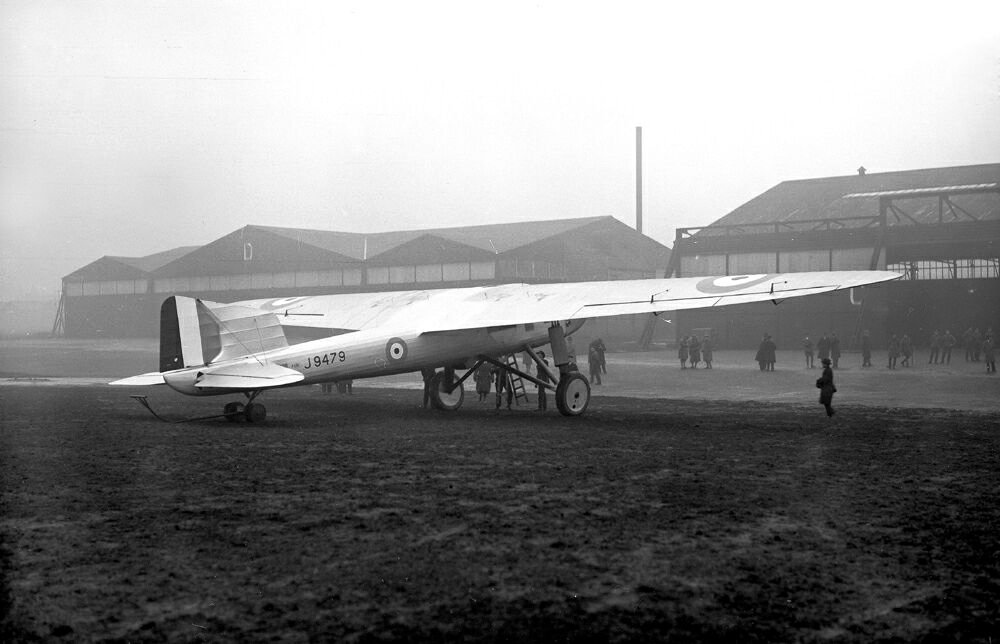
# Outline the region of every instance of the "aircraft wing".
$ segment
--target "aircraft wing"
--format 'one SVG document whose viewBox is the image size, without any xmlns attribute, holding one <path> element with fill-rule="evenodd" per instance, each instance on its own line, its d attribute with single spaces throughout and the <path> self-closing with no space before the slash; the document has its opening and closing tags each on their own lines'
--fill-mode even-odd
<svg viewBox="0 0 1000 644">
<path fill-rule="evenodd" d="M 754 302 L 775 301 L 875 284 L 899 278 L 899 274 L 886 271 L 830 271 L 732 276 L 536 284 L 513 284 L 469 288 L 296 297 L 279 300 L 259 300 L 241 303 L 275 312 L 281 324 L 336 329 L 419 329 L 426 332 L 445 331 L 633 314 L 713 307 Z"/>
</svg>

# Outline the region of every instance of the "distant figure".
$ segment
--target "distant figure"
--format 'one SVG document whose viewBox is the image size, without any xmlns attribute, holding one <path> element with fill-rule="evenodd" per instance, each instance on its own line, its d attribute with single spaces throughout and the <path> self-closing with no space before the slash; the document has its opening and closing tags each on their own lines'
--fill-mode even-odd
<svg viewBox="0 0 1000 644">
<path fill-rule="evenodd" d="M 906 367 L 911 366 L 910 361 L 913 353 L 912 342 L 908 334 L 904 334 L 900 341 L 900 353 L 902 356 L 901 366 Z"/>
<path fill-rule="evenodd" d="M 689 359 L 691 364 L 691 368 L 696 369 L 698 364 L 701 360 L 701 344 L 696 335 L 692 335 L 689 342 Z"/>
<path fill-rule="evenodd" d="M 806 364 L 806 368 L 814 368 L 814 343 L 807 335 L 802 342 L 802 346 Z"/>
<path fill-rule="evenodd" d="M 344 380 L 336 382 L 338 392 L 342 394 L 353 394 L 353 380 Z"/>
<path fill-rule="evenodd" d="M 864 330 L 861 340 L 862 361 L 862 367 L 871 367 L 871 340 L 868 330 Z"/>
<path fill-rule="evenodd" d="M 995 350 L 994 340 L 992 335 L 987 335 L 982 344 L 982 353 L 985 361 L 987 373 L 996 373 Z"/>
<path fill-rule="evenodd" d="M 607 375 L 606 364 L 606 357 L 605 355 L 607 350 L 602 338 L 597 338 L 596 340 L 592 341 L 590 346 L 596 349 L 599 355 L 601 373 Z"/>
<path fill-rule="evenodd" d="M 705 335 L 702 341 L 701 347 L 702 349 L 702 358 L 706 364 L 706 369 L 712 369 L 713 353 L 713 348 L 710 337 L 709 335 Z"/>
<path fill-rule="evenodd" d="M 941 339 L 941 363 L 950 364 L 951 352 L 956 343 L 955 337 L 947 329 Z"/>
<path fill-rule="evenodd" d="M 759 344 L 755 359 L 758 362 L 760 371 L 764 371 L 768 369 L 767 352 L 767 342 L 768 336 L 765 334 Z"/>
<path fill-rule="evenodd" d="M 531 355 L 527 350 L 522 353 L 522 364 L 525 371 L 528 371 L 533 362 Z"/>
<path fill-rule="evenodd" d="M 776 360 L 776 345 L 769 334 L 764 334 L 756 355 L 755 359 L 758 363 L 761 371 L 773 371 Z"/>
<path fill-rule="evenodd" d="M 591 346 L 588 353 L 588 362 L 590 378 L 592 384 L 598 385 L 602 385 L 601 378 L 600 357 L 599 353 L 595 347 Z"/>
<path fill-rule="evenodd" d="M 936 364 L 938 363 L 941 346 L 941 337 L 938 330 L 935 329 L 931 337 L 930 344 L 930 351 L 928 364 Z"/>
<path fill-rule="evenodd" d="M 686 335 L 685 337 L 680 340 L 678 347 L 678 358 L 680 361 L 682 369 L 687 369 L 686 363 L 688 359 L 689 355 L 688 348 L 688 339 Z"/>
<path fill-rule="evenodd" d="M 542 364 L 538 364 L 536 374 L 538 380 L 548 383 L 550 380 L 547 370 L 542 366 L 550 364 L 547 362 L 545 352 L 539 351 L 538 354 Z M 537 409 L 543 411 L 547 409 L 547 397 L 546 388 L 541 386 L 537 386 Z"/>
<path fill-rule="evenodd" d="M 430 388 L 430 383 L 435 374 L 435 369 L 431 368 L 423 368 L 421 372 L 424 385 L 423 394 L 423 408 L 427 409 L 431 401 Z"/>
<path fill-rule="evenodd" d="M 572 336 L 566 336 L 565 339 L 566 349 L 569 363 L 575 364 L 577 360 L 575 345 Z"/>
<path fill-rule="evenodd" d="M 825 332 L 818 341 L 817 344 L 817 350 L 819 359 L 822 360 L 830 357 L 830 339 Z"/>
<path fill-rule="evenodd" d="M 816 382 L 817 388 L 821 388 L 819 402 L 825 407 L 828 417 L 832 417 L 836 411 L 832 407 L 833 394 L 837 391 L 833 379 L 833 371 L 831 367 L 831 360 L 828 358 L 820 360 L 823 366 L 823 370 L 821 376 Z"/>
<path fill-rule="evenodd" d="M 333 387 L 333 383 L 329 382 L 321 383 L 321 390 L 323 394 L 328 394 L 332 393 Z"/>
<path fill-rule="evenodd" d="M 832 368 L 839 368 L 839 359 L 841 355 L 840 345 L 840 341 L 836 333 L 833 333 L 830 339 L 830 356 L 832 363 Z"/>
<path fill-rule="evenodd" d="M 973 334 L 973 330 L 970 326 L 962 335 L 961 339 L 963 348 L 965 349 L 965 361 L 969 362 L 973 361 L 974 349 Z"/>
<path fill-rule="evenodd" d="M 887 367 L 890 369 L 895 369 L 898 357 L 900 353 L 900 347 L 899 342 L 895 334 L 892 334 L 887 347 L 887 352 L 888 362 Z"/>
<path fill-rule="evenodd" d="M 491 390 L 492 372 L 492 365 L 484 361 L 476 371 L 474 375 L 479 402 L 487 401 L 487 397 Z"/>
<path fill-rule="evenodd" d="M 506 391 L 506 406 L 510 411 L 513 398 L 513 390 L 508 369 L 502 366 L 497 368 L 495 375 L 496 399 L 496 411 L 499 412 L 501 407 L 502 399 L 504 391 Z"/>
</svg>

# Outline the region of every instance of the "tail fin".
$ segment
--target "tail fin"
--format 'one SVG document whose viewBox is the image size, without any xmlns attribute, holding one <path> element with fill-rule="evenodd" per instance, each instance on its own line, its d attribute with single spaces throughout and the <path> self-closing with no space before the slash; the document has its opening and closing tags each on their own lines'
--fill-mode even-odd
<svg viewBox="0 0 1000 644">
<path fill-rule="evenodd" d="M 216 303 L 180 296 L 171 296 L 161 305 L 160 372 L 189 367 L 206 365 L 214 362 L 256 354 L 288 346 L 284 333 L 275 314 L 248 307 Z"/>
</svg>

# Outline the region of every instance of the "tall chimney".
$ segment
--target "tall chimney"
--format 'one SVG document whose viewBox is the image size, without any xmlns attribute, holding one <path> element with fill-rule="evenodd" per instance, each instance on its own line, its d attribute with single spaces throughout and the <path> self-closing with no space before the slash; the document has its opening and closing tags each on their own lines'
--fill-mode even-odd
<svg viewBox="0 0 1000 644">
<path fill-rule="evenodd" d="M 636 130 L 636 227 L 637 232 L 642 233 L 642 127 L 637 125 Z"/>
</svg>

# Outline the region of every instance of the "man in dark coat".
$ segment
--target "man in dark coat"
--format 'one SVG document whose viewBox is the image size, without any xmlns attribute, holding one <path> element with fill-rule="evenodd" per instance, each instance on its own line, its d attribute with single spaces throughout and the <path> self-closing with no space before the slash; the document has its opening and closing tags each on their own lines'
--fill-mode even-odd
<svg viewBox="0 0 1000 644">
<path fill-rule="evenodd" d="M 833 371 L 831 367 L 831 361 L 828 357 L 821 361 L 823 366 L 823 370 L 820 378 L 816 381 L 816 385 L 820 390 L 819 402 L 825 407 L 828 417 L 832 417 L 836 411 L 832 407 L 833 394 L 837 391 L 833 381 Z"/>
</svg>

